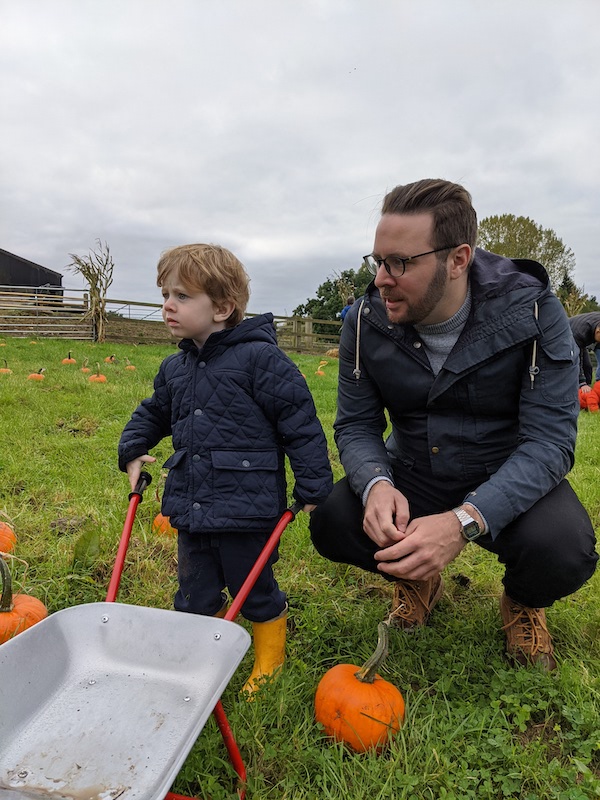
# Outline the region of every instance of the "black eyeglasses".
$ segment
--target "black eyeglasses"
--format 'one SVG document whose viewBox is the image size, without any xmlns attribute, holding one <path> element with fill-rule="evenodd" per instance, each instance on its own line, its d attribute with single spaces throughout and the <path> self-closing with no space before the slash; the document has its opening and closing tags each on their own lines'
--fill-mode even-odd
<svg viewBox="0 0 600 800">
<path fill-rule="evenodd" d="M 397 255 L 390 255 L 385 258 L 377 258 L 372 253 L 363 257 L 363 263 L 372 275 L 376 275 L 381 265 L 383 265 L 388 274 L 395 278 L 402 277 L 405 272 L 407 264 L 423 256 L 452 249 L 460 245 L 455 245 L 439 248 L 406 258 L 403 258 Z"/>
</svg>

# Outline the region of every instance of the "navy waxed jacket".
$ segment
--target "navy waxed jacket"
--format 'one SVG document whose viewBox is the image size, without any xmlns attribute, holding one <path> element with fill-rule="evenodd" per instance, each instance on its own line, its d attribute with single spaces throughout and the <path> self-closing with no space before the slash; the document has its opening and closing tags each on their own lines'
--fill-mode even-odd
<svg viewBox="0 0 600 800">
<path fill-rule="evenodd" d="M 123 431 L 119 445 L 119 467 L 124 470 L 128 462 L 148 452 L 163 438 L 171 434 L 174 452 L 164 465 L 169 471 L 162 499 L 162 513 L 169 517 L 175 528 L 192 532 L 220 532 L 230 530 L 267 531 L 273 527 L 287 506 L 285 455 L 289 457 L 295 480 L 294 497 L 303 504 L 320 504 L 332 490 L 332 476 L 325 437 L 307 384 L 297 367 L 278 347 L 271 313 L 244 320 L 239 325 L 212 334 L 200 350 L 190 339 L 179 342 L 180 351 L 165 358 L 155 379 L 153 396 L 142 402 Z"/>
<path fill-rule="evenodd" d="M 532 261 L 507 259 L 477 248 L 470 270 L 472 308 L 466 325 L 438 375 L 434 375 L 418 333 L 412 325 L 390 324 L 378 291 L 373 283 L 347 314 L 341 336 L 336 442 L 350 485 L 360 497 L 373 478 L 383 476 L 393 480 L 394 471 L 410 470 L 412 485 L 426 485 L 428 493 L 472 502 L 486 518 L 492 537 L 556 486 L 573 466 L 578 414 L 578 354 L 564 309 L 551 290 L 544 267 Z M 387 423 L 385 409 L 393 430 L 384 445 L 383 438 Z"/>
</svg>

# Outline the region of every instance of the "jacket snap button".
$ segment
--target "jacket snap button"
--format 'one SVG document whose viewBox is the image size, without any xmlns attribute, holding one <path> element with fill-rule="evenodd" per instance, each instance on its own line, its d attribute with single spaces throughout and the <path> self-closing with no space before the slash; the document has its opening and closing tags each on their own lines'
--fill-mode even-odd
<svg viewBox="0 0 600 800">
<path fill-rule="evenodd" d="M 202 361 L 197 365 L 201 368 L 205 368 L 206 366 L 206 362 Z"/>
<path fill-rule="evenodd" d="M 439 447 L 435 446 L 433 448 L 432 446 L 431 452 L 434 454 L 438 454 L 439 452 Z"/>
<path fill-rule="evenodd" d="M 365 306 L 363 310 L 363 314 L 366 315 L 370 314 L 370 308 L 367 306 Z"/>
<path fill-rule="evenodd" d="M 200 503 L 196 502 L 193 505 L 193 509 L 196 510 L 200 509 L 201 506 Z"/>
<path fill-rule="evenodd" d="M 196 462 L 200 461 L 200 457 L 201 458 L 199 454 L 194 454 L 192 459 L 195 463 Z"/>
<path fill-rule="evenodd" d="M 243 460 L 242 462 L 242 466 L 245 467 L 249 467 L 250 465 L 250 461 L 246 460 Z"/>
<path fill-rule="evenodd" d="M 199 416 L 203 414 L 203 413 L 202 409 L 198 408 L 194 410 L 194 414 L 197 416 Z"/>
<path fill-rule="evenodd" d="M 417 341 L 413 343 L 413 347 L 418 349 L 419 348 L 423 345 L 422 344 L 420 341 Z"/>
</svg>

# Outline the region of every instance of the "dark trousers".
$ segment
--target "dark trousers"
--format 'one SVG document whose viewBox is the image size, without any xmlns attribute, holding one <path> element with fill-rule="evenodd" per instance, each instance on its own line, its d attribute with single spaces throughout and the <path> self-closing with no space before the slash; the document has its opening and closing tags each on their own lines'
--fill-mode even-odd
<svg viewBox="0 0 600 800">
<path fill-rule="evenodd" d="M 214 616 L 221 608 L 227 599 L 223 591 L 226 587 L 231 595 L 235 597 L 258 558 L 271 533 L 260 534 L 245 532 L 225 532 L 217 534 L 193 534 L 179 530 L 178 535 L 178 574 L 179 588 L 175 596 L 174 605 L 176 610 L 210 616 Z M 259 576 L 241 610 L 244 617 L 253 622 L 264 622 L 278 617 L 286 608 L 286 595 L 279 588 L 273 574 L 272 566 L 278 559 L 277 547 Z"/>
<path fill-rule="evenodd" d="M 582 586 L 593 574 L 598 558 L 595 548 L 594 531 L 589 517 L 569 483 L 564 479 L 557 487 L 509 525 L 493 541 L 490 535 L 483 535 L 476 543 L 496 555 L 505 568 L 503 583 L 507 594 L 513 599 L 529 607 L 548 607 L 556 600 L 572 593 Z M 310 530 L 314 546 L 321 555 L 332 561 L 350 564 L 394 580 L 378 572 L 374 556 L 377 547 L 362 529 L 363 508 L 360 499 L 352 492 L 345 477 L 336 484 L 330 497 L 311 514 Z M 460 500 L 432 509 L 422 508 L 419 497 L 408 497 L 412 516 L 417 517 L 439 512 L 459 504 Z"/>
</svg>

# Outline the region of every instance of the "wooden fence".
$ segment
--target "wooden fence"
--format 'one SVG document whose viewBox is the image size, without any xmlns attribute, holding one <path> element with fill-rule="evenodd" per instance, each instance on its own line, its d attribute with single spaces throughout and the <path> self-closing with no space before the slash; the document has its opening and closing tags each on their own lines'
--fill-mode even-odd
<svg viewBox="0 0 600 800">
<path fill-rule="evenodd" d="M 70 290 L 53 287 L 18 287 L 0 286 L 0 336 L 31 337 L 55 337 L 82 340 L 95 340 L 92 322 L 85 316 L 89 308 L 87 291 L 82 290 Z M 162 320 L 160 304 L 114 299 L 107 299 L 108 322 L 106 332 L 106 341 L 139 344 L 149 343 L 153 344 L 168 343 L 174 341 Z M 294 352 L 321 353 L 338 345 L 341 322 L 300 317 L 274 316 L 279 345 L 282 349 Z M 248 312 L 247 317 L 258 316 Z"/>
</svg>

